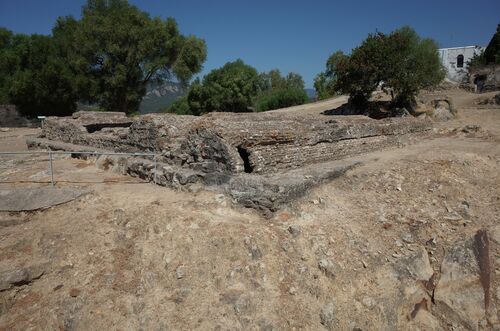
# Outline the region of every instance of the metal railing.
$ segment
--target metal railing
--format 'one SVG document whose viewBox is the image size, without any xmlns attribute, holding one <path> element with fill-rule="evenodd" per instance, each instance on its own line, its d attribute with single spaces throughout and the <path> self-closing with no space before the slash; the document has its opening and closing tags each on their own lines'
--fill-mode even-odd
<svg viewBox="0 0 500 331">
<path fill-rule="evenodd" d="M 22 155 L 45 154 L 49 154 L 49 170 L 51 178 L 51 182 L 52 186 L 55 186 L 54 174 L 53 161 L 53 155 L 70 155 L 77 154 L 81 155 L 100 156 L 106 155 L 119 156 L 129 156 L 133 157 L 146 156 L 152 156 L 154 164 L 154 173 L 153 182 L 157 185 L 157 154 L 153 153 L 131 153 L 109 152 L 80 151 L 75 152 L 67 151 L 19 151 L 15 152 L 0 152 L 0 156 L 5 155 Z"/>
</svg>

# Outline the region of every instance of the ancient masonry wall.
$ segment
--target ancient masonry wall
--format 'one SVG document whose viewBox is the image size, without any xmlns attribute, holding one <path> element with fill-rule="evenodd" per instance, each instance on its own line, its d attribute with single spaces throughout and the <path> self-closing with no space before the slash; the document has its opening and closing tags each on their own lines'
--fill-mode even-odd
<svg viewBox="0 0 500 331">
<path fill-rule="evenodd" d="M 28 147 L 78 151 L 153 152 L 157 154 L 156 178 L 159 184 L 174 187 L 182 187 L 197 183 L 225 187 L 235 200 L 245 205 L 272 210 L 292 198 L 299 196 L 310 187 L 350 168 L 353 164 L 344 164 L 338 169 L 326 169 L 336 165 L 325 165 L 324 163 L 396 145 L 407 136 L 428 131 L 431 127 L 431 122 L 411 117 L 376 120 L 361 116 L 300 115 L 281 113 L 252 113 L 246 114 L 214 113 L 199 117 L 168 114 L 152 114 L 128 118 L 123 113 L 97 112 L 78 112 L 69 117 L 50 117 L 46 119 L 40 136 L 29 140 Z M 152 159 L 115 157 L 106 159 L 105 164 L 125 173 L 151 180 L 156 172 Z"/>
</svg>

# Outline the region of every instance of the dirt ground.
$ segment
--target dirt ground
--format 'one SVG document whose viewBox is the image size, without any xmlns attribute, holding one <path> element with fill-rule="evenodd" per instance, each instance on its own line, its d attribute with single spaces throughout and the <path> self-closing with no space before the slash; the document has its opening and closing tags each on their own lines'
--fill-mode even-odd
<svg viewBox="0 0 500 331">
<path fill-rule="evenodd" d="M 408 268 L 409 258 L 423 248 L 438 279 L 444 255 L 454 243 L 474 235 L 479 228 L 493 231 L 500 225 L 500 108 L 475 106 L 476 95 L 457 90 L 448 92 L 460 116 L 450 122 L 436 123 L 433 136 L 399 148 L 372 153 L 358 157 L 362 164 L 342 177 L 314 189 L 306 196 L 285 207 L 269 220 L 254 211 L 236 206 L 224 195 L 204 190 L 193 192 L 176 191 L 97 169 L 93 161 L 57 157 L 54 164 L 57 187 L 76 187 L 90 189 L 90 193 L 68 203 L 39 211 L 18 213 L 0 212 L 0 275 L 24 271 L 35 275 L 0 292 L 0 330 L 87 330 L 91 329 L 130 330 L 392 330 L 468 329 L 442 312 L 415 320 L 414 303 L 405 299 L 413 295 L 401 290 L 404 282 L 398 270 Z M 47 156 L 2 156 L 0 160 L 0 188 L 50 186 Z M 24 137 L 37 132 L 31 129 L 12 129 L 0 133 L 0 151 L 25 150 Z M 498 282 L 500 272 L 500 252 L 493 251 L 493 307 L 500 305 Z M 339 103 L 342 99 L 291 111 L 319 112 Z M 477 329 L 493 329 L 493 325 L 482 323 Z"/>
</svg>

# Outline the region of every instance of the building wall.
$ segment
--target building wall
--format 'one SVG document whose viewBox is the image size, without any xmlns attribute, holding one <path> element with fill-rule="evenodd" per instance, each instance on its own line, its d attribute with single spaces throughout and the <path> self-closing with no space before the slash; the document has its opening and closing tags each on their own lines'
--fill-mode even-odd
<svg viewBox="0 0 500 331">
<path fill-rule="evenodd" d="M 463 47 L 446 48 L 439 49 L 439 54 L 442 64 L 446 68 L 447 72 L 447 78 L 452 81 L 460 83 L 466 81 L 467 77 L 467 63 L 471 60 L 474 55 L 479 53 L 484 50 L 484 47 L 478 46 L 467 46 Z M 464 60 L 463 63 L 463 67 L 459 67 L 457 62 L 459 55 L 463 55 Z"/>
</svg>

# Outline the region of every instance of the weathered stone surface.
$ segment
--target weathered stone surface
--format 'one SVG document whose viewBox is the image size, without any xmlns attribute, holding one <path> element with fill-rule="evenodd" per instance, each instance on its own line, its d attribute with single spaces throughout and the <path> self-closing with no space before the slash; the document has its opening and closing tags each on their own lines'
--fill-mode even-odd
<svg viewBox="0 0 500 331">
<path fill-rule="evenodd" d="M 327 259 L 323 259 L 318 262 L 318 267 L 328 278 L 335 279 L 336 266 L 335 263 L 330 260 Z"/>
<path fill-rule="evenodd" d="M 469 77 L 469 85 L 474 91 L 478 92 L 482 92 L 500 90 L 500 65 L 489 65 L 485 66 L 470 68 Z"/>
<path fill-rule="evenodd" d="M 500 245 L 500 224 L 498 225 L 497 225 L 490 230 L 490 239 L 498 245 Z"/>
<path fill-rule="evenodd" d="M 491 105 L 496 106 L 500 105 L 500 93 L 498 93 L 492 97 L 487 98 L 489 97 L 483 98 L 481 97 L 476 100 L 476 104 L 481 105 Z"/>
<path fill-rule="evenodd" d="M 447 121 L 452 119 L 457 116 L 457 110 L 454 106 L 452 101 L 450 97 L 446 95 L 439 93 L 427 93 L 419 96 L 418 104 L 415 110 L 417 116 L 423 115 L 433 120 L 438 121 Z"/>
<path fill-rule="evenodd" d="M 328 303 L 328 304 L 324 306 L 321 310 L 320 314 L 320 323 L 328 330 L 333 330 L 334 324 L 334 317 L 335 319 L 334 311 L 334 307 L 333 303 Z"/>
<path fill-rule="evenodd" d="M 126 142 L 125 144 L 126 133 L 132 122 L 131 118 L 126 117 L 124 113 L 112 112 L 94 112 L 80 111 L 75 113 L 70 117 L 48 117 L 43 124 L 43 129 L 40 138 L 45 138 L 50 140 L 79 145 L 90 146 L 95 148 L 115 150 L 118 151 L 131 149 Z"/>
<path fill-rule="evenodd" d="M 401 135 L 425 131 L 431 128 L 429 122 L 412 118 L 390 118 L 382 120 L 375 120 L 362 116 L 343 117 L 320 115 L 294 115 L 278 113 L 254 114 L 211 113 L 202 117 L 152 114 L 129 119 L 119 113 L 91 113 L 79 112 L 71 118 L 55 118 L 51 117 L 46 120 L 41 138 L 109 150 L 127 152 L 149 151 L 161 154 L 163 163 L 185 166 L 205 173 L 219 172 L 238 173 L 242 172 L 269 173 L 342 158 L 396 145 Z"/>
<path fill-rule="evenodd" d="M 219 186 L 229 194 L 235 202 L 261 211 L 268 215 L 292 200 L 301 196 L 312 187 L 340 175 L 358 163 L 353 161 L 328 164 L 336 160 L 400 144 L 405 135 L 425 132 L 431 128 L 431 122 L 411 117 L 376 120 L 362 116 L 338 116 L 303 114 L 267 113 L 236 114 L 232 113 L 212 113 L 201 117 L 166 114 L 152 114 L 130 118 L 121 113 L 100 113 L 78 112 L 71 117 L 59 118 L 51 117 L 47 119 L 40 137 L 30 139 L 27 143 L 30 148 L 44 148 L 54 150 L 111 152 L 153 152 L 157 154 L 156 167 L 152 157 L 105 156 L 96 162 L 99 167 L 142 178 L 162 185 L 179 188 L 196 183 Z"/>
<path fill-rule="evenodd" d="M 342 162 L 325 162 L 314 167 L 312 166 L 288 171 L 281 174 L 271 175 L 263 175 L 243 174 L 236 176 L 232 176 L 226 188 L 227 193 L 238 203 L 246 207 L 260 210 L 266 213 L 275 211 L 281 206 L 304 195 L 309 189 L 326 181 L 338 177 L 359 164 L 357 161 L 344 161 Z"/>
<path fill-rule="evenodd" d="M 0 190 L 0 211 L 28 211 L 46 208 L 68 202 L 77 198 L 87 192 L 79 189 L 57 188 L 16 188 L 18 189 Z"/>
<path fill-rule="evenodd" d="M 481 323 L 486 321 L 488 317 L 488 313 L 492 307 L 492 302 L 491 297 L 494 292 L 492 288 L 493 284 L 491 280 L 491 262 L 489 258 L 489 242 L 488 233 L 484 230 L 479 230 L 475 236 L 456 243 L 447 253 L 441 265 L 441 277 L 436 288 L 434 298 L 438 308 L 445 314 L 449 315 L 449 317 L 460 321 L 467 328 L 473 330 L 478 330 Z"/>
<path fill-rule="evenodd" d="M 0 291 L 4 291 L 16 286 L 20 286 L 28 284 L 35 280 L 39 278 L 44 274 L 48 266 L 47 262 L 42 264 L 32 265 L 27 267 L 19 268 L 0 272 Z"/>
<path fill-rule="evenodd" d="M 400 268 L 400 274 L 408 273 L 411 278 L 422 281 L 426 282 L 433 276 L 434 272 L 431 266 L 429 261 L 427 252 L 423 246 L 419 246 L 415 249 L 415 253 L 411 257 L 404 259 L 396 266 Z"/>
<path fill-rule="evenodd" d="M 90 146 L 82 145 L 78 145 L 70 143 L 63 142 L 55 140 L 51 140 L 43 138 L 29 138 L 25 141 L 29 149 L 43 149 L 55 151 L 82 152 L 110 152 L 107 150 Z"/>
</svg>

